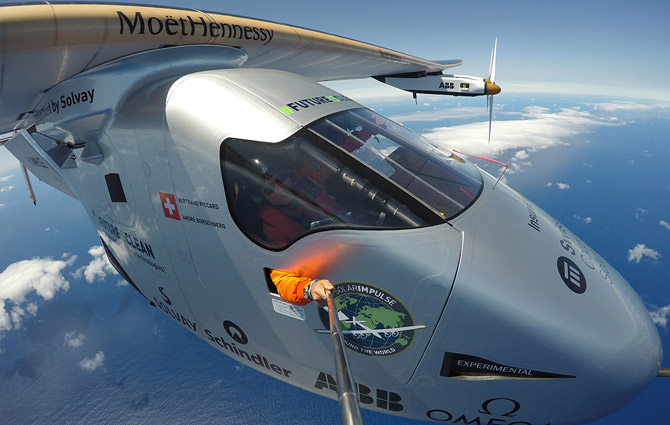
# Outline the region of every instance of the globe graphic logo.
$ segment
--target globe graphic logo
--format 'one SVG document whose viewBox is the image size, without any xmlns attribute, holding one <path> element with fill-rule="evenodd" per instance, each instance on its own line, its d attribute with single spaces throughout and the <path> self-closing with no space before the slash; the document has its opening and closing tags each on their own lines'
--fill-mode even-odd
<svg viewBox="0 0 670 425">
<path fill-rule="evenodd" d="M 396 354 L 403 351 L 412 343 L 416 328 L 410 313 L 400 301 L 382 289 L 364 283 L 352 282 L 343 282 L 335 285 L 335 303 L 338 310 L 342 332 L 347 347 L 360 353 L 375 356 L 386 356 Z"/>
</svg>

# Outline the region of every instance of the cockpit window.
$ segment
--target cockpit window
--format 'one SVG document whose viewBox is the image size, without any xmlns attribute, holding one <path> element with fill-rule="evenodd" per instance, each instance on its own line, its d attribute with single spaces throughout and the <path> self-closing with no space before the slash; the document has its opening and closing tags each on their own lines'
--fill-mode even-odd
<svg viewBox="0 0 670 425">
<path fill-rule="evenodd" d="M 403 196 L 397 197 L 390 194 L 372 178 L 365 177 L 352 169 L 338 158 L 343 155 L 334 148 L 335 157 L 327 151 L 334 149 L 325 145 L 323 140 L 310 131 L 302 130 L 285 141 L 277 144 L 262 143 L 237 139 L 227 139 L 222 146 L 222 161 L 225 185 L 230 208 L 242 230 L 257 243 L 272 249 L 282 248 L 308 233 L 319 230 L 341 228 L 411 228 L 431 225 L 437 222 L 430 211 L 408 207 Z"/>
<path fill-rule="evenodd" d="M 241 229 L 257 243 L 271 249 L 281 249 L 307 234 L 320 230 L 344 228 L 371 229 L 399 229 L 429 226 L 441 223 L 465 209 L 478 195 L 481 189 L 481 176 L 473 169 L 458 170 L 462 164 L 437 150 L 409 131 L 364 108 L 334 115 L 318 121 L 280 143 L 267 143 L 231 138 L 223 142 L 221 151 L 222 171 L 230 210 Z"/>
<path fill-rule="evenodd" d="M 433 146 L 428 140 L 369 110 L 357 109 L 342 112 L 316 122 L 309 127 L 324 138 L 336 144 L 370 167 L 391 180 L 427 204 L 446 219 L 452 218 L 459 214 L 475 201 L 483 187 L 482 178 L 477 170 L 454 155 L 446 154 Z"/>
</svg>

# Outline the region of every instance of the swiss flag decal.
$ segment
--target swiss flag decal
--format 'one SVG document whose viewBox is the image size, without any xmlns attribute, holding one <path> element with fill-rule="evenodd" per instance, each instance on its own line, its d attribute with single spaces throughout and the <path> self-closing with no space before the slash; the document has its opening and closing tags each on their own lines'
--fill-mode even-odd
<svg viewBox="0 0 670 425">
<path fill-rule="evenodd" d="M 165 217 L 170 218 L 177 220 L 180 220 L 180 216 L 178 211 L 177 204 L 175 197 L 173 194 L 159 192 L 160 199 L 161 203 L 164 213 Z"/>
</svg>

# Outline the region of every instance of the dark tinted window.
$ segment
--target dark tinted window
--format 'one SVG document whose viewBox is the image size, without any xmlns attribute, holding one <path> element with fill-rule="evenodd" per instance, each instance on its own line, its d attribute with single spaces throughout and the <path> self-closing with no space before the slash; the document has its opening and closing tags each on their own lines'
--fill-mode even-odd
<svg viewBox="0 0 670 425">
<path fill-rule="evenodd" d="M 373 173 L 372 179 L 364 176 L 341 160 L 348 156 L 310 131 L 303 130 L 282 143 L 264 143 L 230 138 L 224 142 L 222 148 L 222 166 L 226 191 L 231 212 L 244 232 L 258 243 L 269 248 L 277 249 L 286 246 L 306 234 L 324 229 L 348 228 L 385 229 L 418 227 L 437 223 L 432 213 L 428 211 L 429 219 L 424 219 L 420 214 L 427 215 L 425 210 L 418 214 L 402 200 L 389 194 L 383 183 L 392 189 L 396 187 Z M 353 160 L 353 165 L 360 165 L 357 160 Z M 369 173 L 370 169 L 359 167 Z"/>
<path fill-rule="evenodd" d="M 474 167 L 453 154 L 446 153 L 432 146 L 428 140 L 385 118 L 369 110 L 357 109 L 342 112 L 322 119 L 309 126 L 311 129 L 324 138 L 339 146 L 367 165 L 394 182 L 428 205 L 445 218 L 451 218 L 459 214 L 475 201 L 483 187 L 482 177 Z"/>
</svg>

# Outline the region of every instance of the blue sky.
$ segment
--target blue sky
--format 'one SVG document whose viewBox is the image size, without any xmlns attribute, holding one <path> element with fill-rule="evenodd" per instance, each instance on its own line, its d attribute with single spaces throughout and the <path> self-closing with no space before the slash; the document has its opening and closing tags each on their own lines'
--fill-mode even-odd
<svg viewBox="0 0 670 425">
<path fill-rule="evenodd" d="M 570 86 L 562 89 L 579 89 L 576 84 L 627 92 L 632 96 L 652 96 L 662 90 L 666 99 L 670 91 L 667 75 L 670 67 L 669 31 L 666 19 L 670 6 L 666 1 L 564 1 L 558 2 L 504 1 L 482 1 L 460 2 L 431 1 L 413 2 L 393 0 L 382 2 L 340 1 L 315 3 L 311 1 L 297 0 L 289 3 L 273 1 L 229 2 L 224 6 L 215 1 L 198 1 L 189 4 L 207 9 L 277 21 L 345 36 L 430 59 L 461 58 L 465 63 L 455 72 L 485 76 L 488 70 L 489 55 L 495 36 L 499 38 L 498 81 L 519 84 L 543 83 L 554 90 L 558 84 Z M 160 2 L 166 5 L 183 5 L 178 0 Z"/>
</svg>

